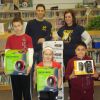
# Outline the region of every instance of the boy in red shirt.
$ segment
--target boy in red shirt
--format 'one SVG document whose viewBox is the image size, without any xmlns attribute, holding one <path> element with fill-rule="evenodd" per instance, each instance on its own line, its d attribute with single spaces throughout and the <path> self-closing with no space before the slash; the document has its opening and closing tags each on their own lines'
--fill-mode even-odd
<svg viewBox="0 0 100 100">
<path fill-rule="evenodd" d="M 29 53 L 29 63 L 30 63 L 28 68 L 27 69 L 27 75 L 11 75 L 12 88 L 13 92 L 13 100 L 22 100 L 22 94 L 24 98 L 24 100 L 32 100 L 31 88 L 30 83 L 30 73 L 32 65 L 32 62 L 31 62 L 33 58 L 33 50 L 32 41 L 31 37 L 26 34 L 23 33 L 23 22 L 21 18 L 15 18 L 12 20 L 12 24 L 14 31 L 15 34 L 12 35 L 8 37 L 7 41 L 6 46 L 5 52 L 10 49 L 13 50 L 15 49 L 24 51 L 24 52 L 28 51 Z"/>
<path fill-rule="evenodd" d="M 70 100 L 88 100 L 86 99 L 91 100 L 93 100 L 94 86 L 93 77 L 98 77 L 98 74 L 96 72 L 96 70 L 95 70 L 93 75 L 88 74 L 86 75 L 75 75 L 74 70 L 74 61 L 79 60 L 93 60 L 88 56 L 86 56 L 86 54 L 87 48 L 85 43 L 83 42 L 79 42 L 81 43 L 76 44 L 75 50 L 76 56 L 75 56 L 71 59 L 69 60 L 66 71 L 66 76 L 67 80 L 70 80 L 70 86 L 71 84 L 70 91 Z"/>
</svg>

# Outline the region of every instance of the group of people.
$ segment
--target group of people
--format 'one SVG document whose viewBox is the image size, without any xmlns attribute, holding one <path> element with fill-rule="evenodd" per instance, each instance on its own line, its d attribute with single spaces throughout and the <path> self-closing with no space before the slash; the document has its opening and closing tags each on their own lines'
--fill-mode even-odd
<svg viewBox="0 0 100 100">
<path fill-rule="evenodd" d="M 51 66 L 58 69 L 58 88 L 62 87 L 61 86 L 61 82 L 63 81 L 61 76 L 62 74 L 61 68 L 62 66 L 57 62 L 53 61 L 53 50 L 51 47 L 47 47 L 42 49 L 42 45 L 44 41 L 48 41 L 52 40 L 52 27 L 51 23 L 45 20 L 44 18 L 46 10 L 44 5 L 42 4 L 38 4 L 36 7 L 36 18 L 32 20 L 30 20 L 27 24 L 25 34 L 23 32 L 23 22 L 21 18 L 17 18 L 19 17 L 13 19 L 12 24 L 15 34 L 8 37 L 5 50 L 6 51 L 10 49 L 28 50 L 32 54 L 33 51 L 34 55 L 30 57 L 31 61 L 33 58 L 33 64 L 31 63 L 27 70 L 27 75 L 20 75 L 14 76 L 16 75 L 11 75 L 12 88 L 13 94 L 13 100 L 22 100 L 22 95 L 24 98 L 24 100 L 32 100 L 32 81 L 33 73 L 35 72 L 34 67 L 38 65 L 39 66 Z M 71 100 L 87 100 L 87 97 L 89 100 L 93 100 L 93 79 L 94 77 L 98 77 L 98 74 L 96 73 L 96 69 L 94 75 L 84 75 L 78 76 L 74 74 L 74 70 L 73 65 L 74 60 L 79 60 L 77 59 L 86 60 L 90 60 L 91 58 L 87 56 L 86 55 L 87 45 L 91 42 L 91 38 L 87 31 L 81 26 L 77 24 L 75 16 L 73 11 L 71 10 L 66 10 L 64 14 L 64 18 L 65 24 L 57 32 L 59 36 L 64 43 L 63 57 L 64 61 L 64 65 L 66 70 L 65 76 L 65 80 L 69 80 L 70 88 L 70 93 L 69 91 L 70 99 Z M 52 92 L 47 92 L 41 91 L 40 94 L 40 100 L 54 100 L 58 99 L 56 98 L 57 92 L 56 93 Z M 41 97 L 45 97 L 45 95 L 47 96 L 48 94 L 48 98 L 46 99 Z M 24 38 L 25 40 L 25 46 L 23 46 Z"/>
</svg>

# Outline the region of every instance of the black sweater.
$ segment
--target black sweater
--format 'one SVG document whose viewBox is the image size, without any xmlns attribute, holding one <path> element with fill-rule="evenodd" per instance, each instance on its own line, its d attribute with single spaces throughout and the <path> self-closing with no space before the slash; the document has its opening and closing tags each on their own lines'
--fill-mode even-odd
<svg viewBox="0 0 100 100">
<path fill-rule="evenodd" d="M 42 50 L 42 45 L 37 43 L 40 37 L 41 38 L 45 38 L 46 42 L 47 40 L 51 40 L 51 30 L 52 26 L 51 23 L 47 22 L 46 20 L 40 21 L 39 21 L 35 19 L 34 20 L 30 20 L 27 25 L 26 28 L 26 32 L 25 33 L 29 35 L 30 36 L 31 36 L 33 44 L 34 50 L 34 51 L 38 51 L 37 52 Z"/>
<path fill-rule="evenodd" d="M 81 35 L 84 31 L 85 30 L 82 26 L 78 25 L 74 25 L 69 27 L 66 25 L 65 25 L 59 29 L 57 33 L 58 33 L 58 34 L 61 38 L 62 39 L 63 39 L 64 43 L 64 54 L 68 55 L 72 55 L 73 57 L 74 53 L 74 48 L 77 43 L 81 41 L 82 41 Z M 68 39 L 67 37 L 64 41 L 63 37 L 65 33 L 66 36 L 67 34 Z"/>
</svg>

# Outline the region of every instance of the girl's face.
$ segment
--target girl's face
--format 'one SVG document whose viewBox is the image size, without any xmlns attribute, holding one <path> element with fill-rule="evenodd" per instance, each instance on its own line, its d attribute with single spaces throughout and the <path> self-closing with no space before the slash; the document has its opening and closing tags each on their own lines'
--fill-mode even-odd
<svg viewBox="0 0 100 100">
<path fill-rule="evenodd" d="M 68 26 L 72 26 L 73 22 L 73 19 L 71 13 L 66 13 L 65 16 L 65 24 L 66 22 Z"/>
<path fill-rule="evenodd" d="M 51 62 L 53 59 L 53 52 L 51 50 L 47 49 L 48 50 L 44 50 L 43 55 L 43 60 L 46 62 Z"/>
<path fill-rule="evenodd" d="M 86 53 L 86 48 L 84 46 L 80 45 L 75 49 L 75 52 L 78 58 L 82 59 L 84 57 Z"/>
</svg>

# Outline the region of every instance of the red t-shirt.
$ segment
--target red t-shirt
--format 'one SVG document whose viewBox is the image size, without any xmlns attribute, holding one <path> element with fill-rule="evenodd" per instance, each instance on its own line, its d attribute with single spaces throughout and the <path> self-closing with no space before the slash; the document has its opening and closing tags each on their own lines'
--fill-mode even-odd
<svg viewBox="0 0 100 100">
<path fill-rule="evenodd" d="M 20 49 L 18 50 L 23 49 L 33 48 L 32 41 L 31 37 L 26 34 L 20 35 L 18 36 L 14 34 L 14 35 L 9 36 L 7 40 L 6 47 L 6 49 Z"/>
<path fill-rule="evenodd" d="M 53 61 L 52 62 L 52 67 L 54 68 L 56 68 L 60 69 L 61 68 L 61 64 L 57 62 Z M 43 62 L 41 62 L 36 66 L 43 67 Z"/>
</svg>

